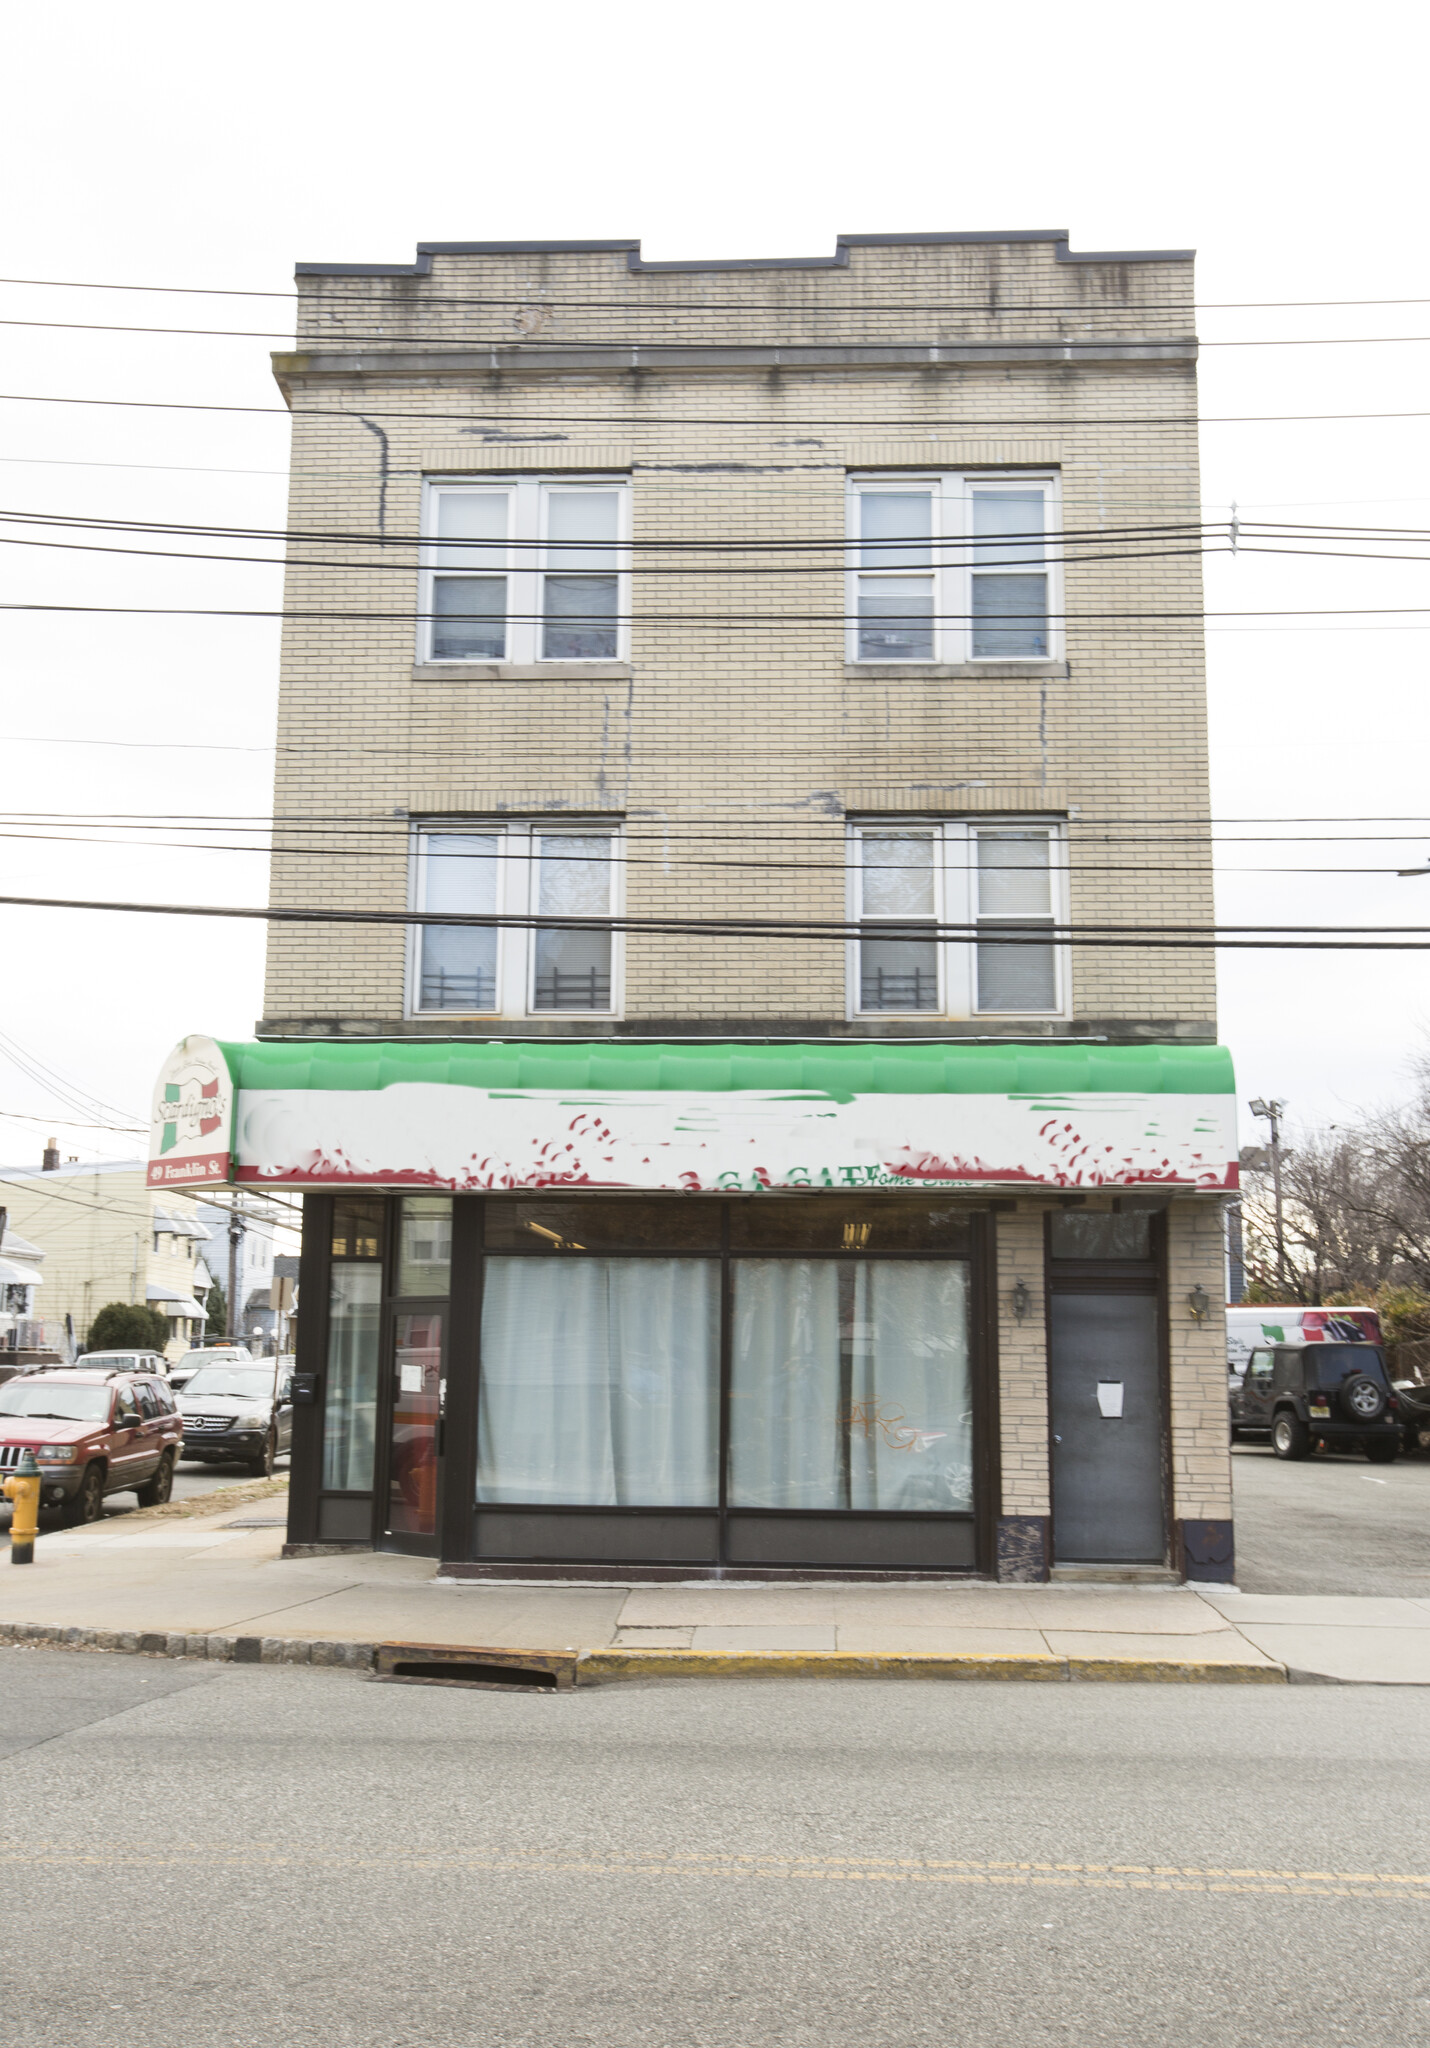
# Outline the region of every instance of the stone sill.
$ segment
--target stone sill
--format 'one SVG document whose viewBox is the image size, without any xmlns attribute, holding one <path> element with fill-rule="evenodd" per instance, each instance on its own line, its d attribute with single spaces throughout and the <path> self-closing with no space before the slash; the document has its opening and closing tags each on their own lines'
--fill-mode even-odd
<svg viewBox="0 0 1430 2048">
<path fill-rule="evenodd" d="M 486 1041 L 597 1040 L 778 1043 L 789 1042 L 908 1040 L 934 1043 L 956 1041 L 1008 1044 L 1059 1042 L 1110 1044 L 1218 1042 L 1212 1020 L 1096 1018 L 1028 1020 L 972 1021 L 932 1017 L 844 1020 L 797 1018 L 649 1018 L 573 1017 L 562 1023 L 535 1018 L 404 1017 L 338 1018 L 261 1018 L 255 1025 L 255 1038 L 271 1040 L 371 1040 L 417 1038 Z"/>
<path fill-rule="evenodd" d="M 976 662 L 953 664 L 930 662 L 886 663 L 845 663 L 846 679 L 868 679 L 875 680 L 926 677 L 937 679 L 1017 678 L 1064 679 L 1070 675 L 1070 665 L 1065 661 Z"/>
<path fill-rule="evenodd" d="M 441 677 L 456 680 L 483 680 L 540 681 L 581 679 L 594 680 L 627 680 L 634 674 L 631 662 L 593 661 L 584 662 L 551 661 L 532 664 L 443 662 L 413 664 L 412 681 L 426 681 Z"/>
</svg>

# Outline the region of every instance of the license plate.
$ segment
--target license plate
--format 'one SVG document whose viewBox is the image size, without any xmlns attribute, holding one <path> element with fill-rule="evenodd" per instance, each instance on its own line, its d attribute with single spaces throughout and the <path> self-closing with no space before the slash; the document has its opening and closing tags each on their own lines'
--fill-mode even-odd
<svg viewBox="0 0 1430 2048">
<path fill-rule="evenodd" d="M 1330 1412 L 1329 1407 L 1312 1405 L 1309 1411 L 1311 1416 L 1316 1419 L 1328 1419 Z"/>
</svg>

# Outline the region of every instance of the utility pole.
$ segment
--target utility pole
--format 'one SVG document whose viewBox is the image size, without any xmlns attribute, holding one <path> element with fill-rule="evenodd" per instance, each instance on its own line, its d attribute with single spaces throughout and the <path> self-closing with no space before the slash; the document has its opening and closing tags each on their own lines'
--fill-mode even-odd
<svg viewBox="0 0 1430 2048">
<path fill-rule="evenodd" d="M 1281 1166 L 1280 1126 L 1286 1105 L 1284 1100 L 1258 1098 L 1248 1103 L 1253 1116 L 1268 1120 L 1270 1129 L 1270 1154 L 1273 1185 L 1278 1284 L 1284 1294 L 1288 1286 L 1286 1264 Z"/>
<path fill-rule="evenodd" d="M 236 1299 L 239 1249 L 245 1233 L 246 1225 L 242 1214 L 236 1205 L 230 1209 L 228 1232 L 229 1255 L 228 1262 L 228 1288 L 226 1310 L 226 1335 L 231 1341 L 236 1337 L 238 1314 Z"/>
</svg>

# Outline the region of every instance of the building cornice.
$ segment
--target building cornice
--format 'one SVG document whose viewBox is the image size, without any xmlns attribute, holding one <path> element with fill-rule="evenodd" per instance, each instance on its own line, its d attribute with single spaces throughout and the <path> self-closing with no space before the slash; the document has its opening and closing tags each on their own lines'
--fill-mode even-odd
<svg viewBox="0 0 1430 2048">
<path fill-rule="evenodd" d="M 1196 338 L 1186 338 L 1032 342 L 942 343 L 882 346 L 636 345 L 504 345 L 500 347 L 283 351 L 272 355 L 273 372 L 280 386 L 315 380 L 461 379 L 484 374 L 566 374 L 574 371 L 620 373 L 659 370 L 687 371 L 864 369 L 923 370 L 936 366 L 969 367 L 1100 365 L 1196 362 Z"/>
<path fill-rule="evenodd" d="M 640 239 L 460 242 L 419 242 L 415 262 L 406 265 L 303 261 L 295 265 L 295 277 L 421 278 L 430 275 L 435 257 L 625 253 L 627 270 L 634 273 L 674 274 L 772 270 L 823 270 L 847 268 L 851 248 L 943 246 L 1045 243 L 1053 246 L 1054 261 L 1071 264 L 1190 263 L 1196 258 L 1193 250 L 1158 250 L 1071 252 L 1067 229 L 838 235 L 833 256 L 815 257 L 648 261 L 642 258 Z"/>
</svg>

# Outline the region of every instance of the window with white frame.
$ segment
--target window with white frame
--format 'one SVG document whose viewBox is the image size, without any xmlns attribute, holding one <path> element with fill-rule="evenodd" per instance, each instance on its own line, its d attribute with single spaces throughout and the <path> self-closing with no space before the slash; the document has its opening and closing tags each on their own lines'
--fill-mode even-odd
<svg viewBox="0 0 1430 2048">
<path fill-rule="evenodd" d="M 848 492 L 848 654 L 850 661 L 883 663 L 1047 660 L 1059 653 L 1059 496 L 1056 476 L 961 474 L 850 478 Z"/>
<path fill-rule="evenodd" d="M 855 1014 L 932 1014 L 957 1016 L 1059 1014 L 1066 1010 L 1066 962 L 1054 929 L 1064 918 L 1064 839 L 1060 826 L 1044 823 L 868 822 L 851 828 L 850 864 L 851 912 L 860 934 L 850 947 L 850 1010 Z"/>
<path fill-rule="evenodd" d="M 428 482 L 425 497 L 419 660 L 512 663 L 624 659 L 628 648 L 629 584 L 629 484 L 619 479 L 564 481 L 510 478 L 477 482 Z"/>
<path fill-rule="evenodd" d="M 411 908 L 425 917 L 411 929 L 408 1009 L 413 1013 L 460 1013 L 517 1016 L 554 1013 L 611 1014 L 619 1003 L 620 939 L 609 923 L 619 910 L 621 893 L 621 835 L 615 828 L 578 824 L 551 829 L 536 823 L 431 822 L 413 833 Z M 427 923 L 434 914 L 539 919 L 523 925 Z"/>
</svg>

